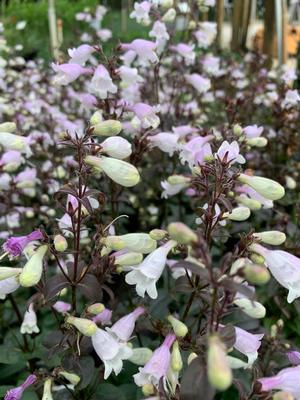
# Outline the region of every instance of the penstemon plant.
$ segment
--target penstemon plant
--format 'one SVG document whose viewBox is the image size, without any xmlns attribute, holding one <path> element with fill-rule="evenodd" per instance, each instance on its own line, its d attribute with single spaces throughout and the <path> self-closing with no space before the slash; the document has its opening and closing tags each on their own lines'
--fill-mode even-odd
<svg viewBox="0 0 300 400">
<path fill-rule="evenodd" d="M 84 43 L 68 51 L 69 57 L 52 64 L 52 73 L 39 63 L 24 64 L 24 76 L 31 77 L 28 82 L 16 73 L 17 58 L 6 66 L 4 83 L 6 87 L 2 111 L 3 119 L 14 121 L 0 123 L 1 167 L 1 239 L 0 296 L 3 301 L 2 345 L 3 364 L 13 366 L 11 376 L 17 386 L 6 380 L 3 391 L 6 400 L 21 399 L 166 399 L 180 400 L 205 399 L 300 399 L 299 369 L 300 353 L 284 330 L 284 319 L 297 310 L 286 306 L 300 298 L 299 230 L 296 225 L 298 209 L 290 207 L 298 195 L 296 162 L 300 95 L 292 86 L 296 77 L 294 71 L 267 71 L 264 56 L 248 53 L 240 63 L 209 53 L 216 34 L 215 23 L 197 22 L 203 13 L 213 9 L 214 1 L 199 0 L 186 3 L 169 0 L 136 1 L 130 17 L 148 28 L 150 40 L 138 38 L 128 43 L 118 43 L 109 56 L 102 45 Z M 90 22 L 90 32 L 82 35 L 82 42 L 110 40 L 110 31 L 99 26 L 107 10 L 99 5 L 94 16 L 86 11 L 76 15 L 77 21 Z M 276 307 L 276 320 L 267 314 Z"/>
</svg>

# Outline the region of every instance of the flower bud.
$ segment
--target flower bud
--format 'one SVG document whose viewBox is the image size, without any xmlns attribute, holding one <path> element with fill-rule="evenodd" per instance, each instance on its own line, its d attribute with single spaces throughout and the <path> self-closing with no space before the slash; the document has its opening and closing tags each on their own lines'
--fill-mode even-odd
<svg viewBox="0 0 300 400">
<path fill-rule="evenodd" d="M 293 395 L 291 393 L 283 391 L 278 391 L 280 392 L 275 393 L 272 398 L 272 400 L 293 400 L 295 399 Z"/>
<path fill-rule="evenodd" d="M 170 8 L 162 17 L 162 22 L 173 22 L 175 20 L 176 16 L 176 10 L 174 8 Z"/>
<path fill-rule="evenodd" d="M 45 380 L 44 385 L 42 400 L 53 400 L 52 392 L 51 390 L 52 384 L 52 380 L 53 379 L 49 378 Z"/>
<path fill-rule="evenodd" d="M 187 361 L 188 365 L 190 365 L 193 360 L 199 356 L 194 352 L 193 352 L 189 354 Z"/>
<path fill-rule="evenodd" d="M 30 258 L 27 262 L 23 268 L 19 278 L 20 285 L 24 287 L 30 287 L 36 285 L 40 280 L 42 275 L 43 267 L 43 259 L 48 249 L 48 245 L 41 245 Z"/>
<path fill-rule="evenodd" d="M 118 135 L 121 131 L 122 129 L 122 125 L 120 121 L 114 120 L 107 120 L 93 125 L 94 130 L 93 133 L 94 134 L 98 136 L 114 136 Z"/>
<path fill-rule="evenodd" d="M 148 384 L 144 384 L 142 387 L 142 392 L 144 396 L 149 396 L 155 393 L 155 390 L 153 385 L 149 383 Z"/>
<path fill-rule="evenodd" d="M 296 188 L 297 184 L 294 178 L 290 177 L 291 176 L 286 176 L 285 178 L 286 186 L 288 189 L 293 190 Z"/>
<path fill-rule="evenodd" d="M 161 0 L 161 2 L 160 3 L 163 8 L 169 8 L 173 7 L 174 3 L 174 0 Z"/>
<path fill-rule="evenodd" d="M 19 275 L 22 271 L 22 268 L 6 267 L 0 267 L 0 281 L 4 280 L 11 277 Z"/>
<path fill-rule="evenodd" d="M 265 263 L 265 261 L 264 257 L 256 253 L 252 253 L 250 256 L 251 261 L 256 264 L 261 265 Z"/>
<path fill-rule="evenodd" d="M 255 176 L 249 176 L 244 174 L 240 174 L 238 178 L 239 181 L 251 187 L 264 197 L 270 200 L 277 200 L 283 197 L 285 193 L 284 187 L 277 182 L 267 178 Z"/>
<path fill-rule="evenodd" d="M 245 196 L 241 195 L 240 196 L 236 196 L 235 199 L 237 202 L 247 207 L 251 210 L 257 210 L 261 209 L 262 206 L 260 202 L 254 199 L 252 199 L 244 195 Z"/>
<path fill-rule="evenodd" d="M 234 304 L 238 306 L 244 313 L 253 318 L 258 318 L 256 319 L 264 318 L 266 314 L 266 310 L 264 306 L 260 303 L 246 298 L 239 298 L 234 300 Z"/>
<path fill-rule="evenodd" d="M 235 261 L 234 262 L 231 267 L 230 271 L 230 275 L 233 275 L 237 273 L 239 269 L 243 268 L 245 265 L 245 258 L 240 258 Z"/>
<path fill-rule="evenodd" d="M 243 221 L 249 218 L 249 217 L 251 213 L 249 208 L 247 207 L 239 206 L 241 207 L 237 207 L 232 210 L 231 213 L 227 212 L 223 215 L 224 217 L 234 221 Z"/>
<path fill-rule="evenodd" d="M 74 373 L 70 373 L 66 371 L 61 371 L 60 370 L 59 375 L 62 376 L 69 381 L 72 385 L 76 386 L 80 381 L 82 379 L 78 375 Z"/>
<path fill-rule="evenodd" d="M 164 239 L 167 235 L 167 231 L 160 229 L 154 229 L 149 232 L 149 236 L 154 240 L 158 241 Z"/>
<path fill-rule="evenodd" d="M 186 184 L 190 182 L 190 178 L 180 175 L 173 175 L 169 177 L 168 176 L 167 180 L 169 184 L 173 185 L 182 184 Z"/>
<path fill-rule="evenodd" d="M 169 224 L 167 229 L 169 234 L 172 239 L 176 241 L 180 244 L 190 244 L 197 241 L 197 236 L 189 227 L 184 224 L 180 222 L 175 222 L 170 224 Z"/>
<path fill-rule="evenodd" d="M 140 366 L 144 366 L 149 360 L 151 357 L 153 353 L 150 349 L 143 347 L 140 348 L 136 348 L 132 349 L 132 356 L 128 360 L 135 364 Z"/>
<path fill-rule="evenodd" d="M 132 252 L 127 252 L 129 253 L 122 254 L 115 257 L 115 264 L 120 266 L 135 265 L 139 264 L 141 263 L 143 259 L 143 255 L 142 253 Z"/>
<path fill-rule="evenodd" d="M 71 316 L 68 316 L 65 322 L 76 327 L 79 332 L 86 336 L 92 336 L 96 333 L 97 327 L 97 325 L 92 321 L 88 319 L 84 318 L 79 318 Z"/>
<path fill-rule="evenodd" d="M 238 136 L 238 137 L 242 135 L 243 131 L 243 129 L 239 124 L 235 124 L 233 127 L 233 131 L 234 135 Z"/>
<path fill-rule="evenodd" d="M 208 351 L 207 360 L 208 378 L 211 385 L 215 388 L 222 391 L 226 390 L 230 386 L 232 382 L 232 373 L 227 359 L 226 348 L 225 346 L 217 335 L 211 335 L 208 340 Z"/>
<path fill-rule="evenodd" d="M 54 246 L 55 250 L 59 252 L 63 252 L 67 249 L 68 245 L 67 241 L 64 236 L 60 235 L 55 235 L 54 240 Z"/>
<path fill-rule="evenodd" d="M 5 132 L 12 133 L 16 131 L 16 124 L 13 122 L 4 122 L 6 123 L 1 123 L 0 126 L 0 132 Z"/>
<path fill-rule="evenodd" d="M 150 253 L 156 249 L 157 245 L 156 241 L 151 238 L 149 234 L 143 233 L 132 233 L 119 236 L 109 236 L 104 239 L 105 245 L 116 251 L 121 250 L 125 248 L 129 251 L 135 252 L 139 252 L 145 254 Z"/>
<path fill-rule="evenodd" d="M 257 147 L 261 148 L 266 146 L 268 142 L 268 140 L 264 137 L 257 137 L 255 138 L 251 138 L 247 139 L 247 144 L 252 147 Z"/>
<path fill-rule="evenodd" d="M 188 329 L 186 325 L 182 322 L 176 318 L 171 315 L 170 314 L 167 318 L 167 319 L 172 326 L 174 332 L 177 337 L 181 337 L 181 338 L 185 337 L 188 332 Z"/>
<path fill-rule="evenodd" d="M 103 170 L 108 177 L 120 185 L 126 187 L 131 187 L 136 185 L 140 180 L 140 176 L 138 170 L 131 164 L 119 159 L 101 156 L 102 157 L 90 156 L 85 156 L 85 162 L 98 170 L 102 171 Z"/>
<path fill-rule="evenodd" d="M 282 232 L 278 231 L 267 231 L 259 233 L 254 233 L 253 236 L 254 238 L 259 240 L 266 244 L 273 245 L 280 245 L 284 243 L 286 239 L 286 235 Z"/>
<path fill-rule="evenodd" d="M 125 139 L 121 137 L 114 137 L 114 136 L 106 139 L 101 143 L 102 151 L 106 152 L 105 153 L 111 157 L 119 159 L 124 159 L 130 156 L 132 152 L 132 148 L 130 143 Z"/>
<path fill-rule="evenodd" d="M 98 111 L 95 112 L 90 119 L 90 122 L 92 126 L 96 125 L 102 122 L 103 121 L 102 112 L 98 110 Z"/>
<path fill-rule="evenodd" d="M 270 279 L 270 274 L 267 268 L 261 265 L 257 265 L 255 264 L 249 265 L 249 264 L 244 267 L 243 273 L 244 272 L 245 277 L 248 282 L 257 285 L 263 285 L 267 283 Z"/>
<path fill-rule="evenodd" d="M 104 304 L 100 303 L 96 303 L 92 305 L 91 305 L 87 308 L 87 312 L 91 314 L 96 315 L 102 312 L 105 308 Z"/>
<path fill-rule="evenodd" d="M 175 341 L 173 344 L 171 356 L 171 366 L 174 371 L 179 372 L 181 371 L 183 367 L 183 363 L 179 347 L 178 341 Z"/>
</svg>

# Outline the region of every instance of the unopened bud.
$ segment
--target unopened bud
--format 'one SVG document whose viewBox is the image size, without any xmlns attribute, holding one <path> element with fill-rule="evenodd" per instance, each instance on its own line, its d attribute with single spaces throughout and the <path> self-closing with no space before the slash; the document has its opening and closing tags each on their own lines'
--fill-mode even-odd
<svg viewBox="0 0 300 400">
<path fill-rule="evenodd" d="M 264 318 L 266 314 L 266 309 L 261 303 L 245 298 L 234 299 L 234 304 L 238 306 L 244 313 L 253 318 L 258 318 L 256 319 Z"/>
<path fill-rule="evenodd" d="M 251 138 L 247 139 L 247 144 L 252 147 L 257 147 L 261 148 L 266 146 L 268 142 L 268 140 L 264 137 L 257 137 L 255 138 Z"/>
<path fill-rule="evenodd" d="M 67 249 L 68 245 L 67 241 L 64 236 L 60 235 L 56 235 L 54 238 L 54 244 L 55 250 L 59 252 L 63 252 Z"/>
<path fill-rule="evenodd" d="M 157 246 L 156 241 L 151 238 L 149 234 L 143 233 L 132 233 L 119 236 L 109 236 L 104 239 L 105 245 L 116 251 L 121 250 L 125 248 L 129 251 L 142 253 L 147 254 L 155 250 Z"/>
<path fill-rule="evenodd" d="M 173 22 L 175 20 L 176 16 L 176 10 L 174 8 L 170 8 L 163 16 L 162 18 L 162 22 Z"/>
<path fill-rule="evenodd" d="M 18 276 L 22 271 L 22 268 L 6 267 L 0 267 L 0 281 L 1 281 L 14 276 Z"/>
<path fill-rule="evenodd" d="M 180 244 L 190 244 L 197 241 L 197 237 L 196 233 L 192 231 L 189 227 L 184 224 L 180 222 L 176 222 L 169 224 L 167 229 L 169 234 L 171 238 Z"/>
<path fill-rule="evenodd" d="M 254 263 L 259 265 L 263 265 L 265 262 L 265 261 L 264 257 L 256 253 L 252 253 L 250 256 L 251 261 Z"/>
<path fill-rule="evenodd" d="M 135 364 L 140 366 L 144 366 L 149 360 L 151 357 L 153 353 L 149 348 L 142 347 L 140 348 L 136 348 L 132 349 L 132 354 L 128 361 L 130 361 Z"/>
<path fill-rule="evenodd" d="M 91 305 L 87 308 L 87 312 L 94 315 L 100 314 L 103 310 L 104 312 L 105 306 L 101 303 L 96 303 L 92 305 Z"/>
<path fill-rule="evenodd" d="M 119 159 L 124 159 L 130 156 L 132 152 L 132 148 L 130 143 L 125 139 L 121 137 L 117 137 L 113 136 L 114 137 L 109 137 L 102 142 L 101 145 L 102 149 L 101 151 L 105 152 L 108 156 Z"/>
<path fill-rule="evenodd" d="M 247 207 L 251 210 L 257 210 L 261 209 L 262 206 L 260 202 L 254 199 L 252 199 L 248 197 L 245 195 L 239 195 L 241 196 L 236 196 L 235 198 L 237 202 Z"/>
<path fill-rule="evenodd" d="M 96 125 L 102 122 L 103 120 L 103 119 L 101 111 L 96 111 L 92 116 L 90 119 L 90 122 L 92 126 Z"/>
<path fill-rule="evenodd" d="M 135 265 L 139 264 L 141 263 L 143 259 L 143 255 L 142 253 L 132 252 L 127 252 L 129 253 L 122 254 L 115 257 L 115 264 L 120 266 Z"/>
<path fill-rule="evenodd" d="M 161 2 L 160 3 L 163 8 L 168 8 L 173 7 L 174 3 L 174 0 L 161 0 Z"/>
<path fill-rule="evenodd" d="M 43 259 L 48 249 L 48 245 L 41 245 L 29 259 L 23 268 L 19 278 L 20 285 L 24 287 L 30 287 L 36 285 L 40 280 L 42 275 L 43 267 Z"/>
<path fill-rule="evenodd" d="M 65 322 L 76 327 L 79 332 L 86 336 L 92 336 L 96 333 L 97 327 L 97 325 L 92 321 L 88 319 L 84 318 L 79 318 L 71 316 L 68 316 Z"/>
<path fill-rule="evenodd" d="M 282 232 L 278 231 L 264 231 L 266 232 L 256 233 L 253 234 L 254 238 L 255 238 L 263 242 L 264 243 L 271 245 L 280 245 L 284 243 L 286 239 L 286 235 Z"/>
<path fill-rule="evenodd" d="M 232 381 L 232 372 L 227 359 L 226 348 L 223 343 L 217 335 L 211 335 L 208 340 L 208 351 L 207 360 L 208 378 L 211 385 L 218 390 L 223 391 L 227 389 L 231 385 Z"/>
<path fill-rule="evenodd" d="M 16 124 L 13 122 L 7 122 L 0 124 L 0 132 L 5 132 L 12 133 L 16 131 Z"/>
<path fill-rule="evenodd" d="M 185 337 L 188 332 L 188 329 L 186 325 L 178 319 L 174 317 L 171 315 L 170 314 L 167 318 L 167 319 L 172 326 L 174 332 L 177 337 Z"/>
<path fill-rule="evenodd" d="M 244 271 L 244 275 L 245 277 L 248 282 L 257 285 L 263 285 L 267 283 L 270 279 L 270 274 L 267 268 L 261 265 L 251 264 L 253 265 L 246 265 L 243 271 Z"/>
<path fill-rule="evenodd" d="M 172 185 L 183 184 L 188 184 L 190 182 L 190 178 L 186 177 L 182 175 L 172 175 L 167 178 L 168 183 Z"/>
<path fill-rule="evenodd" d="M 94 125 L 93 126 L 94 129 L 93 134 L 94 134 L 98 136 L 114 136 L 118 135 L 121 131 L 122 129 L 122 125 L 120 121 L 114 120 L 107 120 Z"/>
<path fill-rule="evenodd" d="M 153 385 L 149 383 L 148 384 L 144 384 L 142 387 L 142 391 L 144 396 L 149 396 L 155 393 L 155 390 Z"/>
<path fill-rule="evenodd" d="M 51 378 L 47 378 L 44 383 L 43 393 L 42 400 L 53 400 L 52 392 L 51 390 L 52 384 L 52 380 Z"/>
<path fill-rule="evenodd" d="M 172 348 L 171 359 L 171 366 L 174 371 L 179 372 L 182 370 L 183 366 L 182 358 L 181 355 L 178 343 L 178 341 L 175 341 Z"/>
<path fill-rule="evenodd" d="M 288 189 L 293 190 L 296 188 L 297 184 L 294 178 L 290 177 L 291 176 L 286 176 L 285 178 L 286 186 Z"/>
<path fill-rule="evenodd" d="M 193 352 L 189 354 L 187 361 L 188 365 L 190 365 L 193 360 L 199 356 L 194 352 Z"/>
<path fill-rule="evenodd" d="M 238 178 L 239 181 L 251 187 L 264 197 L 270 200 L 277 200 L 283 197 L 285 193 L 284 187 L 277 182 L 267 178 L 263 177 L 244 175 L 246 174 L 240 174 Z"/>
<path fill-rule="evenodd" d="M 234 221 L 243 221 L 249 218 L 249 217 L 251 213 L 249 208 L 247 207 L 239 206 L 241 207 L 237 207 L 232 210 L 231 213 L 227 212 L 223 214 L 224 217 Z"/>
<path fill-rule="evenodd" d="M 154 240 L 158 241 L 164 239 L 167 235 L 167 231 L 160 229 L 153 229 L 153 230 L 149 232 L 150 237 Z"/>
<path fill-rule="evenodd" d="M 233 127 L 233 131 L 234 135 L 238 136 L 238 137 L 242 135 L 243 131 L 243 129 L 239 124 L 235 124 Z"/>
<path fill-rule="evenodd" d="M 71 384 L 75 386 L 80 382 L 81 378 L 77 374 L 66 372 L 68 371 L 61 371 L 60 370 L 59 375 L 62 376 L 70 382 Z"/>
</svg>

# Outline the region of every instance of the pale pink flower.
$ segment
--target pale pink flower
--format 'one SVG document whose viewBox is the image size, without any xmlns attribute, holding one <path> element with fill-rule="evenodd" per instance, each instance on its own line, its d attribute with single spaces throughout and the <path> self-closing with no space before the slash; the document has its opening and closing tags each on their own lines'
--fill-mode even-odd
<svg viewBox="0 0 300 400">
<path fill-rule="evenodd" d="M 255 124 L 256 125 L 252 125 L 246 126 L 243 130 L 244 133 L 248 139 L 253 138 L 260 137 L 264 129 L 263 127 L 259 127 Z"/>
<path fill-rule="evenodd" d="M 194 74 L 186 75 L 185 74 L 185 78 L 188 83 L 192 86 L 201 94 L 201 93 L 205 93 L 211 88 L 211 84 L 210 79 L 202 77 L 202 76 L 196 73 L 192 73 Z"/>
<path fill-rule="evenodd" d="M 135 18 L 138 23 L 148 24 L 150 21 L 149 14 L 151 7 L 151 3 L 148 1 L 142 1 L 141 3 L 135 2 L 134 5 L 134 11 L 131 12 L 130 17 L 131 18 Z"/>
<path fill-rule="evenodd" d="M 136 321 L 141 315 L 145 313 L 145 309 L 142 307 L 137 307 L 134 311 L 123 317 L 113 324 L 111 328 L 106 328 L 109 332 L 113 333 L 117 338 L 119 340 L 126 342 L 130 339 L 134 330 Z"/>
<path fill-rule="evenodd" d="M 283 369 L 276 375 L 272 377 L 269 377 L 258 379 L 262 386 L 261 391 L 270 391 L 276 389 L 286 391 L 292 394 L 296 399 L 300 399 L 300 382 L 299 378 L 300 370 L 300 366 L 295 366 L 297 367 L 292 367 Z"/>
<path fill-rule="evenodd" d="M 179 136 L 174 133 L 166 132 L 161 132 L 157 134 L 149 137 L 148 138 L 149 141 L 153 147 L 157 147 L 162 151 L 169 154 L 171 156 L 173 155 L 176 150 L 178 150 L 178 142 Z"/>
<path fill-rule="evenodd" d="M 54 83 L 60 85 L 67 85 L 72 82 L 76 80 L 80 76 L 86 74 L 91 74 L 92 72 L 93 71 L 89 68 L 85 68 L 75 63 L 58 64 L 52 63 L 52 67 L 53 69 L 57 74 L 54 79 Z"/>
<path fill-rule="evenodd" d="M 156 63 L 158 62 L 158 58 L 155 52 L 156 47 L 156 43 L 147 40 L 141 39 L 136 39 L 131 42 L 132 43 L 127 43 L 121 44 L 121 50 L 126 51 L 132 50 L 138 55 L 140 63 L 141 62 L 147 62 Z"/>
<path fill-rule="evenodd" d="M 91 55 L 95 50 L 95 48 L 91 46 L 86 44 L 83 44 L 76 48 L 70 49 L 68 51 L 69 56 L 71 57 L 69 61 L 70 64 L 78 64 L 82 66 L 84 66 Z"/>
<path fill-rule="evenodd" d="M 99 65 L 96 69 L 92 79 L 90 83 L 90 91 L 101 98 L 101 99 L 105 99 L 108 97 L 108 93 L 112 93 L 113 94 L 117 93 L 118 88 L 115 84 L 114 85 L 107 69 L 102 65 Z"/>
<path fill-rule="evenodd" d="M 222 160 L 226 159 L 227 162 L 231 162 L 229 163 L 232 164 L 236 162 L 242 164 L 246 162 L 245 158 L 239 153 L 239 145 L 237 141 L 230 143 L 226 142 L 228 141 L 224 141 L 219 148 L 217 152 L 217 156 Z"/>
</svg>

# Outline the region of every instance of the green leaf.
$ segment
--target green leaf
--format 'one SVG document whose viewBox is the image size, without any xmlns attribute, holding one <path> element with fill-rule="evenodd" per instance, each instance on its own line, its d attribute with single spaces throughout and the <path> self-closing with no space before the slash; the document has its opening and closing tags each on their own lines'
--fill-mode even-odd
<svg viewBox="0 0 300 400">
<path fill-rule="evenodd" d="M 126 400 L 128 399 L 124 394 L 121 388 L 122 387 L 117 387 L 113 385 L 108 383 L 103 383 L 105 384 L 100 384 L 97 389 L 96 396 L 99 396 L 99 399 L 104 400 Z M 98 400 L 98 397 L 94 398 L 96 399 L 97 398 Z"/>
</svg>

